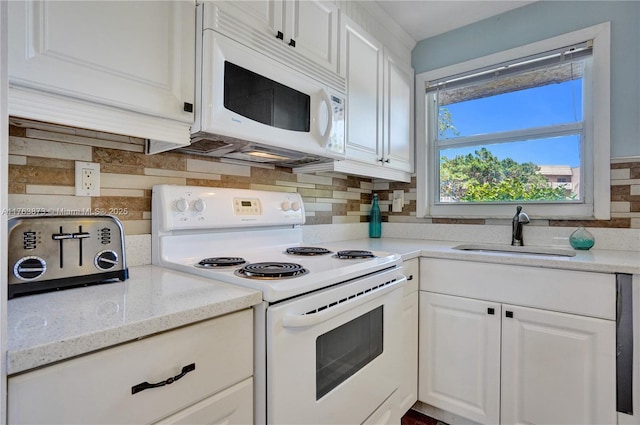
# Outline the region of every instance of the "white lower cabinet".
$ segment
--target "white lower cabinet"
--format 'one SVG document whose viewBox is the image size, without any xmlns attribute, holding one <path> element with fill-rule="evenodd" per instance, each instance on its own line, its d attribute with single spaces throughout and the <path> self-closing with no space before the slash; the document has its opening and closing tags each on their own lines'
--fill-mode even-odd
<svg viewBox="0 0 640 425">
<path fill-rule="evenodd" d="M 421 265 L 419 374 L 419 401 L 478 423 L 494 424 L 616 424 L 616 369 L 615 277 L 611 275 L 445 260 L 423 259 Z M 528 306 L 516 305 L 509 302 L 518 301 Z M 560 311 L 550 311 L 549 305 Z M 547 285 L 556 289 L 548 292 Z M 598 295 L 589 294 L 589 288 Z"/>
<path fill-rule="evenodd" d="M 503 305 L 502 336 L 501 422 L 512 424 L 616 424 L 615 369 L 615 321 L 606 320 L 508 305 Z"/>
<path fill-rule="evenodd" d="M 249 309 L 181 328 L 21 374 L 8 377 L 8 424 L 102 424 L 183 423 L 208 423 L 244 424 L 253 422 L 253 312 Z M 134 391 L 142 383 L 166 383 L 166 385 Z"/>
<path fill-rule="evenodd" d="M 500 305 L 470 299 L 443 295 L 420 291 L 420 337 L 419 400 L 477 422 L 495 424 L 499 423 L 500 393 Z M 492 316 L 486 312 L 489 308 L 497 310 Z"/>
<path fill-rule="evenodd" d="M 417 401 L 418 381 L 418 330 L 419 308 L 419 258 L 403 261 L 404 274 L 407 278 L 407 283 L 404 288 L 402 329 L 403 331 L 402 354 L 401 371 L 401 379 L 397 397 L 399 408 L 399 416 L 404 415 L 413 405 Z"/>
<path fill-rule="evenodd" d="M 249 424 L 253 423 L 253 379 L 249 378 L 244 381 L 205 400 L 183 410 L 176 414 L 157 422 L 159 424 L 185 425 L 194 424 L 204 425 L 217 424 Z"/>
</svg>

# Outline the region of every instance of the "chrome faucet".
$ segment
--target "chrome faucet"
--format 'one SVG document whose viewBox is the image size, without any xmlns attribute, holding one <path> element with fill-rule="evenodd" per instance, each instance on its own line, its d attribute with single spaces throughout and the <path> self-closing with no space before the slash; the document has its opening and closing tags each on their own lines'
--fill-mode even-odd
<svg viewBox="0 0 640 425">
<path fill-rule="evenodd" d="M 528 215 L 524 212 L 522 212 L 522 206 L 517 206 L 515 215 L 512 220 L 512 239 L 511 246 L 524 246 L 523 237 L 523 225 L 530 222 Z"/>
</svg>

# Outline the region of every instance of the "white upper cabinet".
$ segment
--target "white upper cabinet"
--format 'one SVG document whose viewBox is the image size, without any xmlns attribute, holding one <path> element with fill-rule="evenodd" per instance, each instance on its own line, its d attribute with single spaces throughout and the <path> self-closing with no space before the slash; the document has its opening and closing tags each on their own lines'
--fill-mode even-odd
<svg viewBox="0 0 640 425">
<path fill-rule="evenodd" d="M 346 130 L 348 159 L 377 166 L 369 169 L 369 176 L 409 181 L 413 166 L 413 69 L 397 60 L 381 43 L 348 18 L 342 17 L 342 72 L 347 81 L 347 123 Z"/>
<path fill-rule="evenodd" d="M 381 163 L 383 159 L 383 144 L 378 142 L 382 140 L 383 130 L 383 45 L 351 21 L 345 18 L 343 28 L 343 59 L 342 63 L 347 81 L 347 124 L 346 128 L 347 148 L 347 158 L 372 163 Z"/>
<path fill-rule="evenodd" d="M 188 1 L 17 1 L 9 3 L 9 79 L 12 90 L 9 94 L 10 114 L 30 118 L 60 122 L 104 131 L 121 132 L 131 135 L 152 138 L 169 141 L 188 143 L 188 125 L 193 122 L 195 51 L 195 3 Z M 147 117 L 178 122 L 176 129 L 166 130 L 168 124 L 158 125 L 161 131 L 142 134 L 138 131 L 129 131 L 125 123 L 121 129 L 117 128 L 121 110 L 143 114 L 131 121 L 143 120 Z M 135 125 L 144 129 L 152 124 L 142 122 Z M 65 119 L 58 119 L 62 114 L 70 115 Z"/>
<path fill-rule="evenodd" d="M 293 0 L 284 2 L 285 32 L 284 42 L 290 45 L 294 45 L 297 51 L 317 64 L 321 65 L 334 72 L 338 72 L 338 38 L 339 32 L 338 21 L 339 9 L 335 4 L 325 1 L 311 0 Z"/>
<path fill-rule="evenodd" d="M 334 74 L 338 73 L 339 8 L 332 2 L 317 0 L 255 0 L 251 1 L 233 2 L 226 1 L 213 3 L 216 13 L 205 15 L 204 28 L 212 28 L 263 53 L 282 60 L 316 78 L 325 79 L 323 73 L 312 69 L 319 65 Z"/>
<path fill-rule="evenodd" d="M 414 95 L 413 84 L 414 72 L 411 67 L 401 62 L 385 50 L 384 59 L 384 121 L 383 148 L 384 164 L 395 169 L 408 172 L 413 172 L 414 150 L 414 122 L 413 115 Z"/>
</svg>

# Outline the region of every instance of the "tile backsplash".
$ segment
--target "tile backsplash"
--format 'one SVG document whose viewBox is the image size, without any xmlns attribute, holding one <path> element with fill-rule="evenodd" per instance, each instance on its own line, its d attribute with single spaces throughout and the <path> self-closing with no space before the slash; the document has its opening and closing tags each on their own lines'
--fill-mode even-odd
<svg viewBox="0 0 640 425">
<path fill-rule="evenodd" d="M 149 234 L 151 217 L 151 189 L 154 184 L 172 184 L 282 191 L 300 193 L 305 203 L 308 224 L 347 224 L 367 221 L 373 192 L 379 193 L 384 220 L 400 223 L 465 224 L 495 224 L 495 220 L 425 219 L 416 219 L 416 182 L 414 177 L 410 183 L 375 181 L 371 179 L 334 173 L 295 174 L 288 168 L 266 168 L 237 163 L 223 162 L 217 159 L 172 152 L 144 155 L 144 143 L 142 139 L 22 120 L 11 117 L 9 144 L 9 199 L 10 213 L 36 209 L 68 214 L 91 213 L 112 213 L 120 218 L 128 235 Z M 580 225 L 595 227 L 640 228 L 640 158 L 612 160 L 611 220 L 598 220 L 582 222 L 567 220 L 550 220 L 540 225 L 574 227 Z M 75 196 L 75 161 L 100 163 L 100 196 L 91 198 Z M 402 191 L 404 196 L 403 212 L 390 212 L 394 191 Z"/>
<path fill-rule="evenodd" d="M 123 223 L 126 234 L 149 234 L 151 226 L 151 189 L 154 184 L 170 184 L 280 191 L 301 193 L 305 203 L 307 224 L 356 223 L 367 220 L 373 189 L 372 179 L 331 173 L 293 174 L 289 168 L 266 168 L 235 163 L 222 162 L 218 159 L 172 152 L 149 155 L 144 154 L 144 141 L 137 138 L 20 120 L 12 118 L 9 130 L 9 200 L 10 212 L 48 211 L 59 214 L 106 213 L 116 215 Z M 75 197 L 75 161 L 100 163 L 100 197 Z"/>
</svg>

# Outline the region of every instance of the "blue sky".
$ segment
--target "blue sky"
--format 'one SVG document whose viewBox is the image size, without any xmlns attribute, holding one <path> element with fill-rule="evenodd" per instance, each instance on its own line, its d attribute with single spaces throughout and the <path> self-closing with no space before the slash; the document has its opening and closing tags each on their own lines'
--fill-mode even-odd
<svg viewBox="0 0 640 425">
<path fill-rule="evenodd" d="M 556 124 L 574 122 L 582 120 L 581 79 L 558 84 L 554 84 L 445 106 L 451 113 L 453 124 L 462 136 L 466 136 Z M 567 136 L 514 143 L 487 145 L 487 149 L 501 159 L 509 157 L 519 162 L 533 162 L 539 165 L 562 165 L 579 166 L 580 147 L 578 136 Z M 472 153 L 481 147 L 450 149 L 441 152 L 441 156 L 453 157 Z"/>
</svg>

